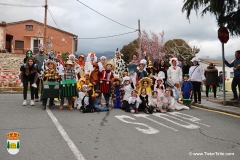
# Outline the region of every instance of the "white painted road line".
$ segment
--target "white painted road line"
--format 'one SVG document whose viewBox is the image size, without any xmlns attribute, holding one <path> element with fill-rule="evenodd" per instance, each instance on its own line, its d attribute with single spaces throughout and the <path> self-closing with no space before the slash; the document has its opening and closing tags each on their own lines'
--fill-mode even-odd
<svg viewBox="0 0 240 160">
<path fill-rule="evenodd" d="M 68 135 L 62 126 L 58 121 L 56 117 L 53 114 L 48 108 L 47 106 L 46 111 L 52 120 L 58 130 L 62 136 L 63 138 L 67 143 L 69 147 L 73 153 L 74 155 L 77 159 L 78 160 L 85 160 L 85 159 L 81 153 L 73 142 L 69 137 Z"/>
<path fill-rule="evenodd" d="M 161 126 L 171 129 L 175 131 L 179 131 L 178 130 L 164 124 L 152 119 L 147 116 L 149 115 L 143 114 L 136 114 L 133 116 L 137 117 L 141 117 L 147 119 L 160 125 Z"/>
</svg>

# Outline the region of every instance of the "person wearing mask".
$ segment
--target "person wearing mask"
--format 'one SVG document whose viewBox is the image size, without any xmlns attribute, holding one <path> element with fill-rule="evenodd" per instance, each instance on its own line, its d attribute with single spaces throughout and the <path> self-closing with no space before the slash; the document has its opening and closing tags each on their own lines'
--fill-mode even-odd
<svg viewBox="0 0 240 160">
<path fill-rule="evenodd" d="M 194 102 L 192 103 L 196 103 L 201 104 L 201 92 L 200 88 L 201 88 L 202 81 L 205 81 L 204 71 L 202 67 L 200 66 L 198 62 L 199 62 L 198 58 L 194 57 L 191 61 L 193 62 L 193 66 L 190 67 L 189 72 L 189 78 L 192 83 L 193 88 Z"/>
<path fill-rule="evenodd" d="M 43 63 L 43 61 L 48 57 L 44 54 L 44 50 L 43 47 L 39 47 L 39 52 L 35 57 L 34 55 L 34 60 L 37 65 L 38 69 L 38 77 L 39 77 L 36 82 L 37 88 L 33 91 L 35 92 L 35 96 L 33 97 L 35 97 L 34 101 L 37 102 L 39 101 L 39 93 L 38 95 L 39 89 L 39 85 L 41 80 L 40 73 L 41 75 L 41 70 Z"/>
<path fill-rule="evenodd" d="M 238 96 L 236 88 L 238 85 L 239 92 L 240 94 L 240 50 L 237 50 L 235 53 L 235 58 L 236 58 L 231 64 L 227 61 L 225 59 L 225 64 L 229 67 L 233 67 L 234 75 L 232 82 L 231 87 L 233 94 L 234 97 L 231 99 L 229 100 L 235 100 L 240 101 L 240 98 Z"/>
</svg>

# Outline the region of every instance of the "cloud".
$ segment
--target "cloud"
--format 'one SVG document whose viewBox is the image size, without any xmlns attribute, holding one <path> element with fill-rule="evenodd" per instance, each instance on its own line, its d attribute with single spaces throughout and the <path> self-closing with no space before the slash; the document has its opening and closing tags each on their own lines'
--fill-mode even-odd
<svg viewBox="0 0 240 160">
<path fill-rule="evenodd" d="M 181 9 L 184 1 L 178 0 L 165 1 L 153 0 L 148 1 L 132 0 L 100 0 L 79 0 L 81 1 L 104 15 L 116 21 L 133 28 L 138 28 L 138 20 L 141 19 L 141 29 L 154 32 L 159 33 L 163 30 L 165 33 L 165 41 L 172 39 L 180 38 L 190 43 L 190 45 L 196 45 L 201 47 L 201 52 L 197 55 L 202 57 L 210 56 L 212 57 L 221 55 L 221 44 L 217 37 L 217 28 L 215 17 L 207 15 L 202 18 L 196 15 L 193 11 L 190 18 L 190 24 L 186 17 L 186 13 L 182 13 Z M 129 32 L 134 30 L 122 26 L 111 21 L 96 13 L 80 3 L 76 0 L 52 0 L 48 5 L 54 17 L 60 28 L 77 35 L 81 38 L 94 37 L 109 36 Z M 137 32 L 127 35 L 105 39 L 87 40 L 79 40 L 78 48 L 78 52 L 85 53 L 93 51 L 97 52 L 112 51 L 119 47 L 120 48 L 137 38 Z M 10 22 L 32 19 L 43 22 L 44 18 L 44 7 L 37 8 L 7 7 L 0 5 L 3 21 Z M 239 38 L 231 36 L 229 42 L 225 45 L 226 55 L 230 54 L 234 54 L 235 50 L 238 50 L 239 42 Z M 32 5 L 44 6 L 44 1 L 20 0 L 2 0 L 1 3 Z M 48 24 L 56 27 L 54 22 L 48 12 Z"/>
</svg>

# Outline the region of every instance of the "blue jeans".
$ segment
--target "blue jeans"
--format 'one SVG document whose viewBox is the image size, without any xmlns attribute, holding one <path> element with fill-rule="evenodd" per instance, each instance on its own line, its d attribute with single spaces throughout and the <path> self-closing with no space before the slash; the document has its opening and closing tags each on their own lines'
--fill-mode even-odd
<svg viewBox="0 0 240 160">
<path fill-rule="evenodd" d="M 95 109 L 98 111 L 107 111 L 109 109 L 104 105 L 101 106 L 101 107 L 97 105 L 94 105 Z"/>
<path fill-rule="evenodd" d="M 64 101 L 65 97 L 61 97 L 61 100 L 60 105 L 64 105 Z M 72 97 L 68 97 L 69 105 L 72 105 Z"/>
</svg>

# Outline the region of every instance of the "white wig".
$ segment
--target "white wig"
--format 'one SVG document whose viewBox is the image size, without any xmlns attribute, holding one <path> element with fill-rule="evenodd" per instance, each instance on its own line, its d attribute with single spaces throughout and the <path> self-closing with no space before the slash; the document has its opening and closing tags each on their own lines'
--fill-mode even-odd
<svg viewBox="0 0 240 160">
<path fill-rule="evenodd" d="M 91 55 L 95 55 L 94 56 L 93 62 L 97 62 L 97 58 L 95 54 L 93 53 L 89 53 L 87 56 L 86 61 L 90 62 L 91 61 L 91 57 L 90 59 Z"/>
</svg>

